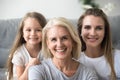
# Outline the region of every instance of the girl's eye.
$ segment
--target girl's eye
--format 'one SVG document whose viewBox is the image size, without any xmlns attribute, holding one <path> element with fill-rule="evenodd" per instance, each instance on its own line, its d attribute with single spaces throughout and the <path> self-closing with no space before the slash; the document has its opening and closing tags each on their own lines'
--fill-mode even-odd
<svg viewBox="0 0 120 80">
<path fill-rule="evenodd" d="M 42 31 L 42 29 L 38 29 L 35 31 L 39 31 L 37 32 Z"/>
<path fill-rule="evenodd" d="M 25 30 L 30 32 L 31 30 L 32 29 L 27 29 Z"/>
</svg>

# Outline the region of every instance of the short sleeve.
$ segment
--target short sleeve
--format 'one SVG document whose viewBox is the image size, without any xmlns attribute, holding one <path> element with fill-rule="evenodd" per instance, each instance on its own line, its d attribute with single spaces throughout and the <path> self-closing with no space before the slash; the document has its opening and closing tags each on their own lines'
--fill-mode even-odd
<svg viewBox="0 0 120 80">
<path fill-rule="evenodd" d="M 31 80 L 47 80 L 45 78 L 44 69 L 43 65 L 34 65 L 36 66 L 32 66 L 29 68 L 28 75 L 28 79 Z"/>
<path fill-rule="evenodd" d="M 12 63 L 16 65 L 23 66 L 24 66 L 25 62 L 24 64 L 24 59 L 22 53 L 16 51 L 14 57 L 13 55 Z"/>
</svg>

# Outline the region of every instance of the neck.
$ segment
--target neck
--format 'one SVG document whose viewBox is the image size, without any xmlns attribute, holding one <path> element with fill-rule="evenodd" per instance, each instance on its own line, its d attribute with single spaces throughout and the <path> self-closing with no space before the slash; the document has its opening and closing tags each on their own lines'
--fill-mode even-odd
<svg viewBox="0 0 120 80">
<path fill-rule="evenodd" d="M 66 60 L 60 59 L 62 60 L 54 58 L 53 57 L 53 62 L 57 67 L 58 68 L 61 70 L 61 69 L 66 68 L 66 70 L 69 66 L 70 68 L 70 66 L 73 62 L 73 60 L 71 59 L 67 60 L 66 58 Z"/>
<path fill-rule="evenodd" d="M 65 74 L 65 75 L 70 77 L 71 76 L 75 73 L 78 67 L 79 63 L 71 58 L 72 59 L 66 60 L 57 60 L 53 58 L 53 62 L 57 68 Z"/>
<path fill-rule="evenodd" d="M 37 56 L 41 49 L 40 45 L 29 45 L 25 44 L 25 46 L 31 57 L 35 57 L 33 58 L 37 57 Z"/>
<path fill-rule="evenodd" d="M 103 52 L 101 48 L 100 47 L 96 48 L 90 48 L 92 47 L 88 48 L 87 46 L 87 50 L 86 48 L 85 53 L 88 57 L 95 58 L 99 57 L 103 55 Z"/>
</svg>

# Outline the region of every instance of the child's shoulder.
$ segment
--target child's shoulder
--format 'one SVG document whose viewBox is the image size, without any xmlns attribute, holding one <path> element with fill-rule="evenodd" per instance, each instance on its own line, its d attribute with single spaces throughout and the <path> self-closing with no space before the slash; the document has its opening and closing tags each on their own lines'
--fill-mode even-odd
<svg viewBox="0 0 120 80">
<path fill-rule="evenodd" d="M 20 45 L 22 46 L 18 47 L 16 51 L 15 50 L 15 54 L 18 54 L 24 51 L 24 47 L 25 49 L 24 45 Z"/>
</svg>

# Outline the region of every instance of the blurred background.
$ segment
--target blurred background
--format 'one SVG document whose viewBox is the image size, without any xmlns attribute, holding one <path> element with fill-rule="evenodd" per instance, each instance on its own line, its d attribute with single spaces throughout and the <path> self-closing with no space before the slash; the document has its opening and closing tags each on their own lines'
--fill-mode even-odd
<svg viewBox="0 0 120 80">
<path fill-rule="evenodd" d="M 19 18 L 23 17 L 27 12 L 32 11 L 37 11 L 41 13 L 46 17 L 49 18 L 58 17 L 62 16 L 60 17 L 65 17 L 71 19 L 78 19 L 79 17 L 87 8 L 92 7 L 91 5 L 94 3 L 95 4 L 99 6 L 99 8 L 101 8 L 106 12 L 108 16 L 113 16 L 120 15 L 120 11 L 119 7 L 120 7 L 119 3 L 120 1 L 118 0 L 0 0 L 0 19 L 4 19 Z M 88 2 L 87 2 L 88 4 L 83 3 L 86 1 L 91 1 L 92 3 L 92 4 Z"/>
</svg>

